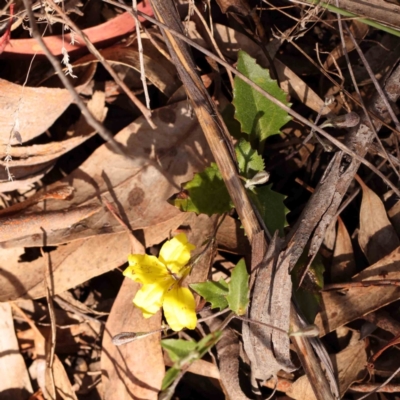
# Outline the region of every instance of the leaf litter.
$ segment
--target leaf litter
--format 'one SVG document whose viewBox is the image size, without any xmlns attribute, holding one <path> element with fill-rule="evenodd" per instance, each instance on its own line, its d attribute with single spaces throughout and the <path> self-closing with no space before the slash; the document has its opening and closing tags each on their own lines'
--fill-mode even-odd
<svg viewBox="0 0 400 400">
<path fill-rule="evenodd" d="M 134 18 L 114 5 L 86 5 L 77 22 L 134 94 L 143 101 L 143 83 L 150 87 L 153 128 L 111 80 L 93 55 L 88 55 L 81 37 L 78 44 L 68 43 L 75 34 L 56 24 L 55 32 L 43 37 L 53 53 L 60 55 L 64 46 L 79 77 L 73 84 L 95 118 L 109 128 L 125 156 L 116 153 L 110 145 L 101 141 L 74 104 L 72 94 L 57 83 L 39 45 L 18 26 L 11 26 L 11 39 L 3 49 L 2 99 L 0 182 L 2 212 L 0 218 L 2 329 L 7 329 L 8 342 L 2 342 L 2 352 L 12 352 L 12 372 L 7 357 L 2 357 L 0 368 L 18 379 L 9 379 L 1 388 L 2 395 L 12 390 L 16 398 L 54 398 L 54 390 L 63 398 L 158 398 L 160 390 L 165 398 L 208 398 L 253 398 L 257 396 L 300 399 L 345 398 L 351 393 L 375 390 L 395 369 L 397 308 L 400 297 L 398 199 L 377 177 L 342 153 L 328 154 L 319 137 L 312 136 L 311 144 L 302 143 L 311 131 L 237 77 L 233 88 L 222 66 L 194 51 L 196 68 L 225 117 L 223 107 L 232 102 L 236 119 L 225 119 L 234 139 L 219 138 L 232 147 L 231 155 L 259 226 L 249 235 L 247 218 L 237 197 L 233 197 L 221 158 L 213 156 L 214 144 L 204 136 L 199 101 L 193 109 L 182 93 L 193 93 L 180 65 L 171 53 L 173 38 L 160 35 L 149 21 L 142 26 L 143 59 L 139 50 Z M 212 11 L 235 13 L 236 24 L 203 8 L 204 20 L 193 17 L 187 34 L 202 46 L 225 56 L 227 61 L 282 102 L 312 121 L 357 111 L 362 123 L 354 128 L 327 128 L 361 157 L 365 157 L 372 135 L 355 98 L 350 95 L 352 85 L 336 34 L 337 24 L 335 14 L 301 14 L 299 5 L 282 14 L 268 3 L 260 18 L 274 14 L 274 28 L 264 33 L 254 10 L 243 0 L 212 3 Z M 159 343 L 166 334 L 160 313 L 147 320 L 131 301 L 140 285 L 122 278 L 120 270 L 136 242 L 136 252 L 156 255 L 163 241 L 183 231 L 198 248 L 187 284 L 197 292 L 197 313 L 206 320 L 194 331 L 180 332 L 180 343 L 189 340 L 191 351 L 173 357 Z M 382 63 L 375 63 L 372 56 L 378 43 L 390 43 L 390 34 L 354 19 L 349 30 L 361 41 L 378 77 L 393 69 L 397 47 L 388 46 Z M 355 72 L 364 77 L 360 92 L 374 114 L 376 130 L 386 124 L 381 144 L 396 159 L 397 136 L 390 131 L 389 114 L 358 64 Z M 155 333 L 117 348 L 111 338 L 122 332 L 151 332 Z M 392 102 L 400 95 L 396 79 L 381 82 Z M 50 255 L 51 287 L 45 286 L 45 264 L 40 248 Z M 363 194 L 354 198 L 339 215 L 337 207 L 357 189 L 357 181 Z M 139 4 L 139 10 L 157 14 L 159 0 Z M 360 333 L 366 320 L 374 320 L 375 330 L 366 337 Z M 386 179 L 396 182 L 389 163 L 380 169 Z M 333 226 L 337 218 L 337 230 L 330 230 L 329 246 L 322 245 L 328 226 Z M 179 1 L 182 20 L 186 25 L 187 2 Z M 313 63 L 315 43 L 324 69 Z M 375 382 L 367 382 L 367 363 L 374 370 Z M 270 180 L 247 183 L 264 171 Z M 208 320 L 212 313 L 229 309 L 231 313 Z M 68 196 L 50 196 L 60 188 L 68 188 Z M 205 32 L 204 22 L 213 24 L 206 28 L 215 35 L 213 43 Z M 380 158 L 371 151 L 369 161 L 378 166 Z M 118 221 L 105 205 L 111 203 L 119 217 Z M 347 52 L 354 51 L 353 42 L 346 37 Z M 399 392 L 397 376 L 389 390 Z M 21 3 L 13 11 L 24 16 Z M 250 277 L 250 292 L 247 286 L 246 264 Z M 34 52 L 41 57 L 29 65 Z M 296 271 L 293 288 L 289 272 Z M 48 291 L 57 305 L 45 299 Z M 306 189 L 316 188 L 311 198 Z M 55 343 L 49 332 L 56 329 Z M 257 30 L 245 18 L 252 18 Z"/>
</svg>

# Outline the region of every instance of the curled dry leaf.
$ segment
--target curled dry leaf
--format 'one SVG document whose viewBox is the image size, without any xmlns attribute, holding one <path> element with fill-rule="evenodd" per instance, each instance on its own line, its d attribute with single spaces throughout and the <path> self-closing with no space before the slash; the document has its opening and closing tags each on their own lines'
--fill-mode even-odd
<svg viewBox="0 0 400 400">
<path fill-rule="evenodd" d="M 20 352 L 19 347 L 15 333 L 13 318 L 11 310 L 11 306 L 7 303 L 2 303 L 0 306 L 0 354 L 2 354 L 0 361 L 0 388 L 1 398 L 5 400 L 25 400 L 33 391 L 26 366 L 23 358 Z"/>
<path fill-rule="evenodd" d="M 371 264 L 376 262 L 396 248 L 400 245 L 399 239 L 394 229 L 389 220 L 383 203 L 377 195 L 360 180 L 358 180 L 362 188 L 363 194 L 360 212 L 360 226 L 358 238 L 360 246 L 368 260 Z"/>
<path fill-rule="evenodd" d="M 299 378 L 291 385 L 286 393 L 287 395 L 296 400 L 316 400 L 316 397 L 307 376 L 305 375 L 304 375 Z"/>
<path fill-rule="evenodd" d="M 25 87 L 0 79 L 0 107 L 3 111 L 0 117 L 0 142 L 7 144 L 14 144 L 23 143 L 31 140 L 46 131 L 65 110 L 72 103 L 72 97 L 68 90 L 55 88 L 41 87 Z M 95 68 L 88 68 L 84 74 L 79 80 L 79 85 L 75 88 L 80 92 L 92 78 L 95 72 Z M 19 133 L 18 138 L 11 133 L 16 130 Z"/>
<path fill-rule="evenodd" d="M 11 156 L 13 160 L 7 161 L 0 160 L 0 192 L 4 192 L 17 189 L 22 189 L 42 178 L 53 166 L 56 160 L 61 156 L 84 142 L 97 133 L 87 123 L 84 117 L 82 116 L 75 125 L 74 136 L 63 141 L 39 145 L 8 147 L 6 144 L 0 145 L 0 152 Z M 103 122 L 105 118 L 107 110 L 105 107 L 105 96 L 104 92 L 96 91 L 87 105 L 89 109 L 98 121 Z M 12 175 L 14 181 L 9 181 L 8 172 Z"/>
<path fill-rule="evenodd" d="M 167 199 L 180 190 L 180 185 L 192 179 L 194 173 L 203 169 L 211 160 L 210 151 L 196 119 L 192 118 L 186 101 L 156 110 L 153 114 L 153 120 L 159 129 L 153 131 L 142 116 L 116 135 L 115 139 L 123 146 L 131 158 L 126 158 L 114 153 L 106 144 L 100 147 L 76 170 L 56 184 L 69 184 L 75 188 L 73 200 L 62 202 L 48 201 L 43 205 L 48 212 L 80 205 L 90 204 L 101 196 L 117 204 L 123 218 L 130 223 L 130 229 L 143 229 L 153 225 L 165 222 L 181 213 L 178 209 L 167 203 Z M 79 224 L 63 229 L 47 232 L 47 245 L 54 245 L 94 235 L 120 232 L 124 230 L 109 212 L 103 209 L 97 215 L 87 219 L 84 224 Z M 41 246 L 43 242 L 43 235 L 24 235 L 22 231 L 20 238 L 3 244 L 8 247 L 24 247 Z"/>
</svg>

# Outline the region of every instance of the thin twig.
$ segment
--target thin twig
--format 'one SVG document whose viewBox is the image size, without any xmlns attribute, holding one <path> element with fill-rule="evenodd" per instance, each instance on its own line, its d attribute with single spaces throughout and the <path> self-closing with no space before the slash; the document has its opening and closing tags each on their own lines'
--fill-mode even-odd
<svg viewBox="0 0 400 400">
<path fill-rule="evenodd" d="M 150 110 L 150 99 L 147 84 L 145 72 L 143 52 L 143 48 L 140 29 L 141 25 L 139 20 L 135 15 L 135 21 L 137 37 L 138 49 L 139 55 L 140 71 L 146 103 L 147 108 Z M 137 0 L 132 0 L 132 7 L 133 11 L 137 12 Z"/>
<path fill-rule="evenodd" d="M 59 61 L 49 50 L 38 30 L 35 18 L 32 11 L 30 1 L 28 0 L 23 0 L 30 23 L 33 38 L 35 38 L 55 70 L 66 89 L 68 90 L 90 126 L 97 131 L 101 135 L 103 139 L 110 143 L 110 145 L 118 154 L 125 155 L 124 152 L 120 146 L 114 139 L 111 133 L 98 121 L 94 117 L 80 97 L 76 90 L 69 80 L 64 74 L 63 69 Z"/>
<path fill-rule="evenodd" d="M 295 111 L 278 100 L 237 70 L 223 60 L 218 57 L 213 53 L 204 48 L 182 34 L 151 17 L 139 11 L 137 14 L 139 15 L 163 29 L 168 31 L 183 41 L 194 47 L 211 58 L 212 58 L 234 74 L 242 79 L 246 83 L 273 103 L 285 111 L 294 118 L 300 121 L 326 138 L 338 148 L 369 168 L 378 176 L 400 197 L 400 190 L 382 173 L 371 163 L 350 149 L 345 145 L 322 129 L 311 122 Z M 105 2 L 122 8 L 128 11 L 132 12 L 131 8 L 123 6 L 123 5 L 112 0 L 102 0 Z"/>
<path fill-rule="evenodd" d="M 392 375 L 384 382 L 379 386 L 377 387 L 369 393 L 357 399 L 358 400 L 362 400 L 368 397 L 372 394 L 377 392 L 393 379 L 400 371 L 400 367 L 395 371 L 394 371 Z"/>
<path fill-rule="evenodd" d="M 50 346 L 50 351 L 47 360 L 47 365 L 50 374 L 52 391 L 54 400 L 56 397 L 56 390 L 54 374 L 53 366 L 54 362 L 55 355 L 56 335 L 56 322 L 53 299 L 53 289 L 50 257 L 49 253 L 45 253 L 42 246 L 40 249 L 43 259 L 44 257 L 45 262 L 45 277 L 44 282 L 45 286 L 46 298 L 48 306 L 51 327 Z"/>
</svg>

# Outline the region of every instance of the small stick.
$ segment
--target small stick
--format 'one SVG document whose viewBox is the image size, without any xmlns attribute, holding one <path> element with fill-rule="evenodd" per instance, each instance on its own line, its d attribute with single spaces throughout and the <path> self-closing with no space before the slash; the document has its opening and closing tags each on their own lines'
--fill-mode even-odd
<svg viewBox="0 0 400 400">
<path fill-rule="evenodd" d="M 52 296 L 54 295 L 53 289 L 51 267 L 50 254 L 44 252 L 43 247 L 40 247 L 41 254 L 45 261 L 45 277 L 44 282 L 45 286 L 46 298 L 48 306 L 51 326 L 50 346 L 50 350 L 47 361 L 47 366 L 49 370 L 52 388 L 53 396 L 54 400 L 56 397 L 56 390 L 54 374 L 53 366 L 54 362 L 55 355 L 56 335 L 56 321 L 54 308 L 54 304 Z"/>
<path fill-rule="evenodd" d="M 143 52 L 143 47 L 141 38 L 141 34 L 140 30 L 141 26 L 140 22 L 135 13 L 134 16 L 135 21 L 136 25 L 136 28 L 138 47 L 140 67 L 141 78 L 146 101 L 146 105 L 149 110 L 150 110 L 150 99 L 148 91 L 147 83 L 146 79 L 144 63 Z M 132 8 L 134 12 L 137 12 L 137 0 L 132 0 Z"/>
<path fill-rule="evenodd" d="M 380 286 L 400 286 L 400 279 L 378 279 L 376 280 L 371 280 L 359 281 L 343 283 L 339 283 L 329 284 L 325 285 L 322 291 L 329 291 L 343 289 L 357 288 L 361 287 Z"/>
<path fill-rule="evenodd" d="M 384 382 L 382 384 L 375 388 L 367 394 L 357 399 L 358 400 L 362 400 L 368 397 L 372 394 L 377 392 L 389 383 L 400 371 L 400 367 L 395 371 L 394 371 L 392 375 Z"/>
</svg>

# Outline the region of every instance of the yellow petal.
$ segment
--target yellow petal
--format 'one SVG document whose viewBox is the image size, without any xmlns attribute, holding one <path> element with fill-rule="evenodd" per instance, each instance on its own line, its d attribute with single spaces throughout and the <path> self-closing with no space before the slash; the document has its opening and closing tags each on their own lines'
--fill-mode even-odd
<svg viewBox="0 0 400 400">
<path fill-rule="evenodd" d="M 170 275 L 165 265 L 156 258 L 157 257 L 146 255 L 129 255 L 128 260 L 130 265 L 125 270 L 123 274 L 137 282 L 144 284 L 150 284 L 162 280 L 169 279 Z"/>
<path fill-rule="evenodd" d="M 189 261 L 191 256 L 190 252 L 196 248 L 192 243 L 188 243 L 186 235 L 183 233 L 179 234 L 171 240 L 167 241 L 161 248 L 159 256 L 159 260 L 167 266 L 169 270 L 178 275 L 182 267 L 186 266 Z"/>
<path fill-rule="evenodd" d="M 165 317 L 168 324 L 172 330 L 179 331 L 186 327 L 190 329 L 195 329 L 197 322 L 197 317 L 195 311 L 195 301 L 193 295 L 188 288 L 182 288 L 177 283 L 174 287 L 165 293 L 163 307 Z"/>
<path fill-rule="evenodd" d="M 147 318 L 156 313 L 161 307 L 163 303 L 165 293 L 171 286 L 175 282 L 171 277 L 170 280 L 160 281 L 156 283 L 143 285 L 141 289 L 137 292 L 133 302 L 143 313 L 143 315 Z"/>
</svg>

